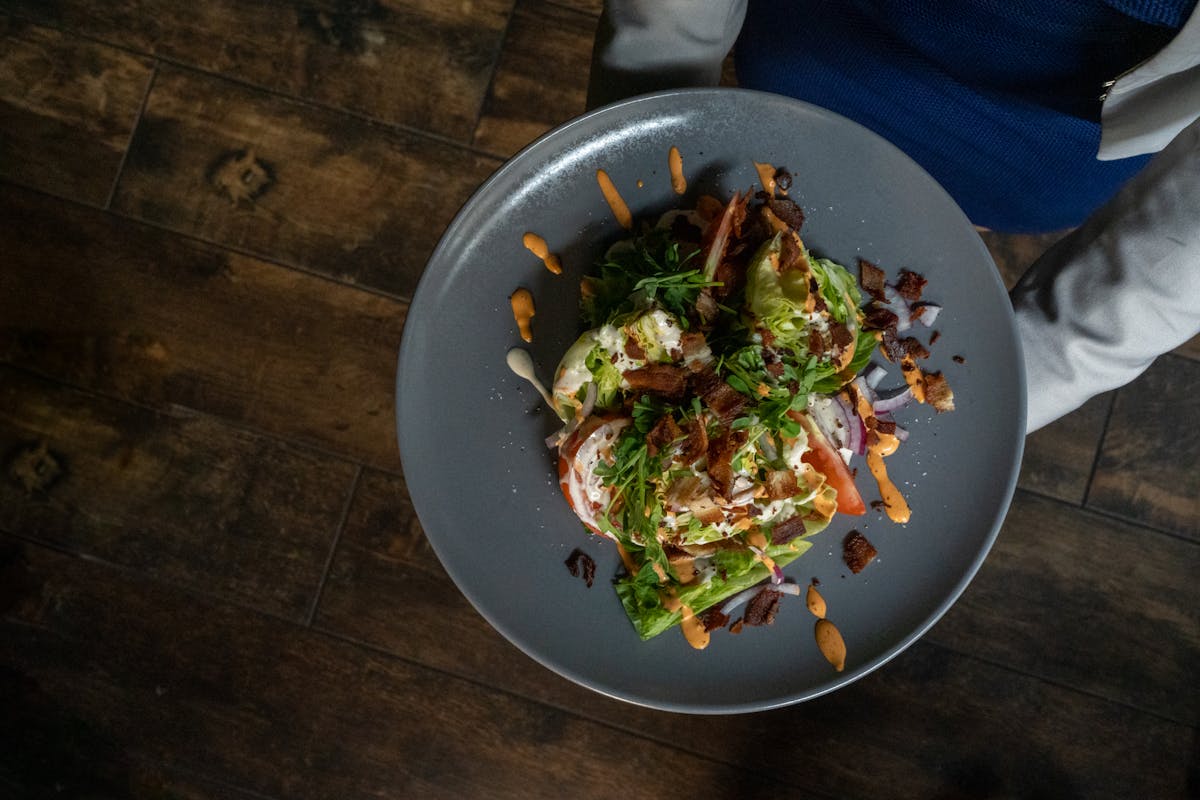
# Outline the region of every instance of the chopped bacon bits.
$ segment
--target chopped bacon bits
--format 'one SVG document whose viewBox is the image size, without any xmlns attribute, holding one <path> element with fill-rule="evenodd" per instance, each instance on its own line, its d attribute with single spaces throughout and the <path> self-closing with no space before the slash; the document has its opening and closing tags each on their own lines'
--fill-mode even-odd
<svg viewBox="0 0 1200 800">
<path fill-rule="evenodd" d="M 872 303 L 864 309 L 863 326 L 867 330 L 895 331 L 899 321 L 898 316 L 891 310 L 877 303 Z"/>
<path fill-rule="evenodd" d="M 748 400 L 727 382 L 719 377 L 711 368 L 707 367 L 693 376 L 693 386 L 708 407 L 717 414 L 718 418 L 725 422 L 729 422 L 742 413 Z"/>
<path fill-rule="evenodd" d="M 720 493 L 727 496 L 734 479 L 732 464 L 733 455 L 745 444 L 747 436 L 745 430 L 733 431 L 725 427 L 714 439 L 710 440 L 708 450 L 708 464 L 707 471 L 714 488 Z"/>
<path fill-rule="evenodd" d="M 901 269 L 896 285 L 897 292 L 905 299 L 912 303 L 920 300 L 923 290 L 928 281 L 922 275 L 905 269 Z"/>
<path fill-rule="evenodd" d="M 707 453 L 708 447 L 708 438 L 706 426 L 701 419 L 689 418 L 684 424 L 683 430 L 686 435 L 678 458 L 685 464 L 690 464 L 703 455 Z"/>
<path fill-rule="evenodd" d="M 662 449 L 684 436 L 684 432 L 676 422 L 671 414 L 667 413 L 662 415 L 646 436 L 647 451 L 650 456 L 656 455 Z"/>
<path fill-rule="evenodd" d="M 925 373 L 925 394 L 927 402 L 935 408 L 939 413 L 952 411 L 955 409 L 953 393 L 943 375 L 939 372 Z"/>
<path fill-rule="evenodd" d="M 806 528 L 803 515 L 796 515 L 775 525 L 771 534 L 773 544 L 785 544 L 806 533 Z"/>
<path fill-rule="evenodd" d="M 782 593 L 769 587 L 765 587 L 750 600 L 742 622 L 747 625 L 756 626 L 769 625 L 773 623 L 779 608 Z"/>
<path fill-rule="evenodd" d="M 952 358 L 953 361 L 958 364 L 965 364 L 966 360 L 964 356 L 958 355 L 954 355 Z"/>
<path fill-rule="evenodd" d="M 894 434 L 898 424 L 893 420 L 881 419 L 877 416 L 872 418 L 873 423 L 872 427 L 876 432 L 886 434 Z"/>
<path fill-rule="evenodd" d="M 730 616 L 722 613 L 719 606 L 715 606 L 699 614 L 699 619 L 705 631 L 709 632 L 723 627 L 730 622 Z"/>
<path fill-rule="evenodd" d="M 624 349 L 626 354 L 632 359 L 637 360 L 646 360 L 646 353 L 633 335 L 627 335 Z"/>
<path fill-rule="evenodd" d="M 845 539 L 843 545 L 843 559 L 853 573 L 858 574 L 877 556 L 877 550 L 861 532 L 852 529 Z"/>
<path fill-rule="evenodd" d="M 796 237 L 786 235 L 781 238 L 781 246 L 779 266 L 780 275 L 790 271 L 810 269 L 804 252 L 797 242 Z"/>
<path fill-rule="evenodd" d="M 858 261 L 859 267 L 859 283 L 862 288 L 869 296 L 881 302 L 885 300 L 885 288 L 886 276 L 884 271 L 874 264 L 860 257 Z"/>
<path fill-rule="evenodd" d="M 568 570 L 573 577 L 582 577 L 587 587 L 591 588 L 593 584 L 595 575 L 596 565 L 593 559 L 581 550 L 576 548 L 565 561 Z"/>
<path fill-rule="evenodd" d="M 930 346 L 934 345 L 940 338 L 941 334 L 939 330 L 934 330 L 930 337 Z"/>
<path fill-rule="evenodd" d="M 686 393 L 687 385 L 686 371 L 682 367 L 666 364 L 651 364 L 641 368 L 626 371 L 622 374 L 634 391 L 642 391 L 663 396 L 669 399 L 682 399 Z"/>
</svg>

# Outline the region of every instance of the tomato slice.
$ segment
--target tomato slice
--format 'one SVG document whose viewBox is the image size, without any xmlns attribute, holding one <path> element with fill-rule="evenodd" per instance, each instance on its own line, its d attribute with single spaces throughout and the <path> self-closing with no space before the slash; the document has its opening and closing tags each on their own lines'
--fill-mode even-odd
<svg viewBox="0 0 1200 800">
<path fill-rule="evenodd" d="M 621 430 L 632 421 L 626 417 L 606 417 L 592 416 L 583 422 L 560 446 L 558 468 L 560 487 L 566 500 L 576 515 L 588 529 L 598 534 L 605 535 L 598 527 L 597 515 L 607 506 L 611 498 L 611 490 L 594 471 L 603 458 L 606 450 L 615 441 Z"/>
<path fill-rule="evenodd" d="M 790 411 L 789 415 L 804 426 L 808 435 L 808 449 L 800 459 L 811 465 L 825 476 L 827 483 L 837 491 L 837 512 L 849 515 L 865 515 L 866 506 L 857 488 L 852 474 L 840 455 L 825 438 L 807 416 Z"/>
</svg>

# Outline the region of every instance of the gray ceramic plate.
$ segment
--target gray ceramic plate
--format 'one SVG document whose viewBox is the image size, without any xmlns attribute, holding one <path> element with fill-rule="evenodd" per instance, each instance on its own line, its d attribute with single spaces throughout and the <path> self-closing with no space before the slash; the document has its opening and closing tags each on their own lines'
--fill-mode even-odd
<svg viewBox="0 0 1200 800">
<path fill-rule="evenodd" d="M 960 595 L 988 552 L 1012 497 L 1022 450 L 1025 401 L 1019 347 L 1004 287 L 976 231 L 946 193 L 903 153 L 861 127 L 828 111 L 778 96 L 740 90 L 716 89 L 659 93 L 604 108 L 557 128 L 512 159 L 481 187 L 447 229 L 420 282 L 405 329 L 397 383 L 399 440 L 408 487 L 425 532 L 449 574 L 482 615 L 516 646 L 551 670 L 606 695 L 657 708 L 694 713 L 730 713 L 778 707 L 830 692 L 880 666 L 922 635 Z M 913 509 L 912 523 L 899 527 L 877 513 L 853 519 L 839 517 L 786 572 L 804 584 L 815 576 L 849 650 L 845 672 L 833 672 L 813 643 L 813 619 L 799 600 L 784 605 L 774 626 L 716 635 L 705 651 L 692 650 L 676 630 L 644 643 L 637 638 L 607 580 L 620 568 L 613 547 L 583 531 L 559 493 L 553 457 L 541 442 L 557 425 L 534 391 L 506 368 L 505 353 L 520 341 L 507 299 L 518 285 L 532 290 L 537 307 L 532 355 L 545 379 L 578 332 L 578 279 L 621 232 L 596 185 L 596 169 L 607 170 L 636 216 L 647 219 L 679 203 L 670 187 L 667 153 L 678 146 L 690 185 L 685 201 L 704 191 L 725 198 L 756 183 L 752 160 L 784 166 L 796 175 L 792 195 L 806 210 L 806 245 L 853 268 L 860 254 L 894 274 L 903 266 L 928 277 L 927 297 L 945 304 L 929 368 L 943 370 L 956 393 L 958 411 L 938 416 L 923 405 L 898 415 L 913 434 L 888 467 Z M 841 562 L 841 541 L 851 527 L 863 531 L 879 550 L 878 559 L 857 576 Z M 564 262 L 564 275 L 553 276 L 521 244 L 525 231 L 540 233 Z M 597 582 L 591 590 L 568 573 L 563 560 L 578 546 L 597 560 Z M 860 485 L 867 500 L 878 497 L 864 470 Z"/>
</svg>

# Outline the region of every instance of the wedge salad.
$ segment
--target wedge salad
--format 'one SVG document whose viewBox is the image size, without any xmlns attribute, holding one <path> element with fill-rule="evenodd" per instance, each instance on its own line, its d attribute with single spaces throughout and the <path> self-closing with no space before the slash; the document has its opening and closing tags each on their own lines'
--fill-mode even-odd
<svg viewBox="0 0 1200 800">
<path fill-rule="evenodd" d="M 614 542 L 626 567 L 614 587 L 638 635 L 647 640 L 680 623 L 693 647 L 707 645 L 709 631 L 728 622 L 727 610 L 757 584 L 784 587 L 782 568 L 802 555 L 836 514 L 861 515 L 867 511 L 849 463 L 856 454 L 866 456 L 890 517 L 906 522 L 909 509 L 886 477 L 881 458 L 895 450 L 902 435 L 889 411 L 919 397 L 923 377 L 895 335 L 900 313 L 917 320 L 925 312 L 897 296 L 890 285 L 869 291 L 866 307 L 858 279 L 842 266 L 809 251 L 800 236 L 804 213 L 772 183 L 762 191 L 735 195 L 726 203 L 704 195 L 693 209 L 673 211 L 609 249 L 597 271 L 582 282 L 582 315 L 587 329 L 561 358 L 549 393 L 563 426 L 547 443 L 558 448 L 560 486 L 567 501 L 587 529 Z M 881 398 L 862 374 L 878 349 L 902 366 L 908 385 L 894 396 Z"/>
</svg>

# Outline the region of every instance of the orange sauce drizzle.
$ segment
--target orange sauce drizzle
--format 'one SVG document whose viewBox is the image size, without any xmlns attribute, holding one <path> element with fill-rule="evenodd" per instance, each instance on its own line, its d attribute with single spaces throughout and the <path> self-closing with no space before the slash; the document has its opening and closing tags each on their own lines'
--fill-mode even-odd
<svg viewBox="0 0 1200 800">
<path fill-rule="evenodd" d="M 602 169 L 597 169 L 596 177 L 604 198 L 620 225 L 627 230 L 632 229 L 632 216 L 626 204 L 620 195 L 608 174 Z"/>
<path fill-rule="evenodd" d="M 768 163 L 753 162 L 760 181 L 763 187 L 770 195 L 775 196 L 777 189 L 777 183 L 775 179 L 776 168 L 772 165 Z M 785 191 L 779 190 L 781 193 L 787 195 Z"/>
<path fill-rule="evenodd" d="M 704 629 L 704 625 L 691 608 L 683 604 L 673 592 L 663 594 L 663 605 L 669 611 L 680 611 L 682 615 L 680 625 L 686 639 L 691 646 L 696 649 L 704 649 L 710 642 L 710 633 Z"/>
<path fill-rule="evenodd" d="M 817 620 L 814 630 L 814 634 L 818 647 L 822 654 L 838 672 L 843 671 L 845 666 L 846 652 L 845 642 L 835 625 L 827 619 L 822 618 Z"/>
<path fill-rule="evenodd" d="M 677 147 L 673 146 L 670 149 L 668 158 L 671 178 L 671 184 L 674 192 L 678 195 L 682 195 L 686 192 L 687 184 L 682 167 L 682 158 L 680 152 Z"/>
<path fill-rule="evenodd" d="M 562 267 L 558 256 L 550 252 L 546 241 L 541 237 L 531 232 L 526 232 L 523 237 L 523 243 L 526 248 L 541 260 L 546 268 L 551 272 L 557 275 L 562 273 Z"/>
<path fill-rule="evenodd" d="M 532 342 L 533 338 L 532 334 L 531 321 L 535 313 L 532 294 L 526 288 L 518 288 L 510 297 L 513 314 L 518 326 L 521 337 L 525 342 Z"/>
<path fill-rule="evenodd" d="M 911 516 L 911 511 L 904 497 L 888 476 L 883 459 L 895 452 L 899 444 L 898 438 L 893 434 L 881 433 L 868 425 L 866 458 L 868 467 L 878 486 L 887 514 L 891 520 L 899 524 L 906 524 Z M 857 395 L 857 411 L 865 422 L 874 416 L 870 403 L 862 394 Z"/>
<path fill-rule="evenodd" d="M 901 371 L 916 400 L 922 403 L 926 402 L 924 387 L 924 374 L 911 356 L 904 356 L 901 361 Z"/>
<path fill-rule="evenodd" d="M 820 594 L 814 585 L 810 584 L 807 590 L 806 597 L 806 606 L 811 613 L 819 619 L 825 618 L 827 608 L 825 600 Z"/>
</svg>

